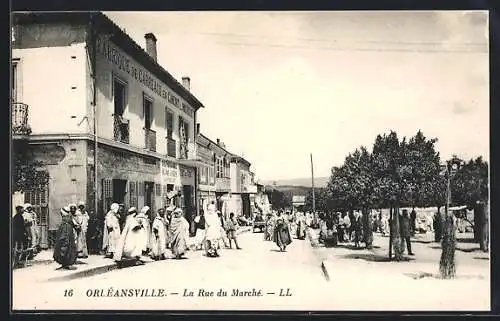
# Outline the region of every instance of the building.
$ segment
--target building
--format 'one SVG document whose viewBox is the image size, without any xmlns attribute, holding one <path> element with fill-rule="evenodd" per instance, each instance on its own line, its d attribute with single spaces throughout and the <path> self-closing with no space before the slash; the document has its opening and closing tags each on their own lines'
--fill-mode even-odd
<svg viewBox="0 0 500 321">
<path fill-rule="evenodd" d="M 197 148 L 197 153 L 198 157 L 206 166 L 200 169 L 198 173 L 198 208 L 206 212 L 208 204 L 212 202 L 216 202 L 216 196 L 215 163 L 215 155 L 211 148 L 212 141 L 201 133 L 199 133 L 196 138 Z"/>
<path fill-rule="evenodd" d="M 153 213 L 165 203 L 165 194 L 173 189 L 183 193 L 178 205 L 184 208 L 188 219 L 193 218 L 197 211 L 197 170 L 205 165 L 196 158 L 195 128 L 197 111 L 204 106 L 190 91 L 190 78 L 184 77 L 181 84 L 158 63 L 155 35 L 145 34 L 145 51 L 118 26 L 102 13 L 14 13 L 12 64 L 13 70 L 13 121 L 32 127 L 29 135 L 14 135 L 12 139 L 26 141 L 33 158 L 41 161 L 50 178 L 49 184 L 39 191 L 25 193 L 24 198 L 33 204 L 40 215 L 44 247 L 50 246 L 50 240 L 60 222 L 59 209 L 69 203 L 85 200 L 90 212 L 102 216 L 108 211 L 111 203 L 116 202 L 140 208 L 144 205 L 151 206 Z"/>
<path fill-rule="evenodd" d="M 229 210 L 238 216 L 242 215 L 246 217 L 251 217 L 256 210 L 255 205 L 255 196 L 257 193 L 257 187 L 254 182 L 254 173 L 250 171 L 251 163 L 241 156 L 232 155 L 230 162 L 230 171 L 231 191 L 229 205 Z"/>
</svg>

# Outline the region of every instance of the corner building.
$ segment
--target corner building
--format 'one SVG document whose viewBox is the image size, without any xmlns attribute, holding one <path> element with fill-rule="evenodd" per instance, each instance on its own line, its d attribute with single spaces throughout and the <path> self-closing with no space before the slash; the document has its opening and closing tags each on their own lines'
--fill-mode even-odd
<svg viewBox="0 0 500 321">
<path fill-rule="evenodd" d="M 153 34 L 145 34 L 146 51 L 133 41 L 123 30 L 102 13 L 15 13 L 14 17 L 12 62 L 13 68 L 13 121 L 24 122 L 31 128 L 31 133 L 22 137 L 28 144 L 31 157 L 42 162 L 50 177 L 48 186 L 24 193 L 24 200 L 32 203 L 39 214 L 42 231 L 42 247 L 51 247 L 51 240 L 60 222 L 59 209 L 71 202 L 85 200 L 89 211 L 103 217 L 113 202 L 124 203 L 126 207 L 149 205 L 153 213 L 166 204 L 165 193 L 176 190 L 182 193 L 178 206 L 184 207 L 188 220 L 192 221 L 197 211 L 197 172 L 202 163 L 197 160 L 195 136 L 196 112 L 204 106 L 190 91 L 190 78 L 184 77 L 181 84 L 157 63 L 156 39 Z M 14 132 L 13 139 L 21 139 Z"/>
</svg>

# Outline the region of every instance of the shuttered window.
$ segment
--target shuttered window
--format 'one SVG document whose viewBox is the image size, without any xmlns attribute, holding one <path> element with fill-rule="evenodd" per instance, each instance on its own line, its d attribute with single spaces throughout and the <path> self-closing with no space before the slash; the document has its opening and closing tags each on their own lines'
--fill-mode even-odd
<svg viewBox="0 0 500 321">
<path fill-rule="evenodd" d="M 112 180 L 110 179 L 103 179 L 102 182 L 102 192 L 103 208 L 103 212 L 106 213 L 109 211 L 112 201 L 113 192 L 112 189 Z"/>
<path fill-rule="evenodd" d="M 138 198 L 137 183 L 135 182 L 130 181 L 129 184 L 130 202 L 130 206 L 133 207 L 138 207 Z"/>
</svg>

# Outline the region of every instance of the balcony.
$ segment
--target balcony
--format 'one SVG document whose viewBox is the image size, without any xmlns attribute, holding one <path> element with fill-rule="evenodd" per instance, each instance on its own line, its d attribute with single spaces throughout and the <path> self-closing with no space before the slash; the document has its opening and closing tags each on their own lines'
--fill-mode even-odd
<svg viewBox="0 0 500 321">
<path fill-rule="evenodd" d="M 114 115 L 114 139 L 115 141 L 124 143 L 129 144 L 129 120 L 122 117 L 122 116 L 118 115 Z"/>
<path fill-rule="evenodd" d="M 146 128 L 144 128 L 145 134 L 145 148 L 150 151 L 155 152 L 156 152 L 156 132 L 150 129 Z"/>
<path fill-rule="evenodd" d="M 222 178 L 216 178 L 215 180 L 215 184 L 216 192 L 230 192 L 231 188 L 230 183 L 230 178 L 220 177 Z"/>
<path fill-rule="evenodd" d="M 26 136 L 31 134 L 31 129 L 28 123 L 28 105 L 23 103 L 12 103 L 12 131 L 13 135 L 22 136 Z"/>
<path fill-rule="evenodd" d="M 192 167 L 199 167 L 206 166 L 206 164 L 201 160 L 202 159 L 197 157 L 196 148 L 196 144 L 189 142 L 191 143 L 186 143 L 180 142 L 179 151 L 179 162 L 184 165 L 186 165 Z"/>
<path fill-rule="evenodd" d="M 176 140 L 167 137 L 167 155 L 171 157 L 177 157 L 176 146 Z"/>
</svg>

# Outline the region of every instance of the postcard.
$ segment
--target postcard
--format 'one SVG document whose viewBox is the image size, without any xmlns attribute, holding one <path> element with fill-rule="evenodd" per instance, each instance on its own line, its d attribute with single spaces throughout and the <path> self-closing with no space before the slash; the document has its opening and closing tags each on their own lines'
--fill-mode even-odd
<svg viewBox="0 0 500 321">
<path fill-rule="evenodd" d="M 13 12 L 11 34 L 12 189 L 11 242 L 12 311 L 69 310 L 143 310 L 444 311 L 490 311 L 489 134 L 489 48 L 487 11 L 210 11 L 175 12 Z"/>
</svg>

